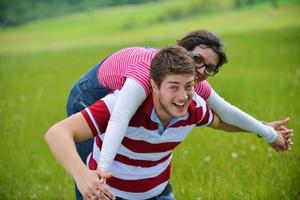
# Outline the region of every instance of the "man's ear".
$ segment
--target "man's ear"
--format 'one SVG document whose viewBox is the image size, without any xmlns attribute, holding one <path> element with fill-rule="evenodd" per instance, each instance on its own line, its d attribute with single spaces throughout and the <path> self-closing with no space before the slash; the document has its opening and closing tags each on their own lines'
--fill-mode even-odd
<svg viewBox="0 0 300 200">
<path fill-rule="evenodd" d="M 158 87 L 156 83 L 152 78 L 150 81 L 152 91 L 157 91 L 158 89 Z"/>
</svg>

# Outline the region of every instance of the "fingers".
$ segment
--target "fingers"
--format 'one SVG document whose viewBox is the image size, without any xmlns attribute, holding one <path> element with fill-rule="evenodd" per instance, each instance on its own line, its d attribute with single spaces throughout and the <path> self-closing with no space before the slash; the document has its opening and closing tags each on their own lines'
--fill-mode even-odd
<svg viewBox="0 0 300 200">
<path fill-rule="evenodd" d="M 106 179 L 111 177 L 112 175 L 112 173 L 110 172 L 108 172 L 102 168 L 100 164 L 98 164 L 97 168 L 96 172 L 97 171 L 99 177 L 101 178 L 105 178 Z"/>
<path fill-rule="evenodd" d="M 110 172 L 105 172 L 101 171 L 103 172 L 96 171 L 98 172 L 98 176 L 102 179 L 102 178 L 106 179 L 112 177 L 112 173 Z"/>
<path fill-rule="evenodd" d="M 115 197 L 112 192 L 111 192 L 106 188 L 105 184 L 105 180 L 106 179 L 102 178 L 101 179 L 95 182 L 89 186 L 83 194 L 84 199 L 89 200 L 111 200 L 115 199 Z M 92 172 L 94 172 L 96 176 L 98 176 L 98 172 L 94 171 Z"/>
<path fill-rule="evenodd" d="M 280 131 L 282 130 L 286 130 L 289 129 L 282 125 L 280 126 L 278 126 L 280 127 L 276 129 Z"/>
<path fill-rule="evenodd" d="M 293 131 L 292 129 L 284 129 L 286 130 L 277 131 L 278 134 L 276 139 L 275 140 L 271 145 L 274 149 L 278 152 L 289 150 L 291 150 L 291 147 L 293 143 L 292 141 Z"/>
<path fill-rule="evenodd" d="M 278 131 L 277 130 L 278 134 L 279 134 L 283 136 L 283 137 L 287 137 L 287 136 L 292 134 L 293 132 L 293 130 L 291 129 L 287 129 Z"/>
<path fill-rule="evenodd" d="M 271 144 L 271 148 L 272 147 L 278 152 L 282 151 L 286 149 L 285 140 L 281 134 L 278 134 L 275 140 L 275 142 L 274 140 Z"/>
<path fill-rule="evenodd" d="M 286 147 L 288 151 L 289 149 L 289 152 L 292 148 L 293 143 L 294 144 L 291 139 L 290 137 L 286 142 Z"/>
<path fill-rule="evenodd" d="M 100 187 L 99 187 L 97 192 L 99 197 L 103 198 L 101 199 L 106 199 L 111 200 L 115 199 L 115 197 L 112 192 L 105 187 L 105 185 L 106 179 L 102 177 L 99 182 L 100 183 Z M 109 174 L 111 174 L 110 172 Z"/>
<path fill-rule="evenodd" d="M 84 200 L 112 200 L 106 196 L 105 195 L 104 193 L 99 190 L 95 193 L 97 194 L 93 194 L 86 196 L 88 197 L 84 197 Z"/>
<path fill-rule="evenodd" d="M 114 200 L 115 198 L 115 197 L 109 190 L 105 188 L 100 188 L 102 189 L 97 189 L 93 191 L 91 191 L 87 194 L 83 195 L 85 200 Z"/>
<path fill-rule="evenodd" d="M 113 200 L 115 199 L 115 197 L 111 191 L 110 191 L 105 187 L 103 187 L 102 190 L 104 196 L 108 198 L 106 199 Z"/>
</svg>

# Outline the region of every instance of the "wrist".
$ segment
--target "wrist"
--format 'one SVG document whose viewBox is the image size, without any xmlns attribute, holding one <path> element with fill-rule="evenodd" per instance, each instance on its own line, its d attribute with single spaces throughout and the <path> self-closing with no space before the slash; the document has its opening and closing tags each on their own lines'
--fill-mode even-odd
<svg viewBox="0 0 300 200">
<path fill-rule="evenodd" d="M 263 125 L 264 125 L 267 130 L 266 133 L 268 134 L 258 136 L 261 137 L 269 143 L 270 143 L 274 142 L 277 136 L 277 133 L 273 127 L 269 126 L 267 122 L 261 121 Z"/>
<path fill-rule="evenodd" d="M 263 121 L 261 121 L 261 122 L 265 128 L 264 129 L 264 134 L 261 134 L 257 133 L 257 135 L 259 138 L 263 138 L 265 140 L 269 143 L 270 143 L 274 142 L 277 136 L 277 133 L 273 127 L 269 126 L 267 122 Z"/>
<path fill-rule="evenodd" d="M 109 172 L 109 168 L 108 165 L 101 162 L 99 162 L 97 163 L 98 167 L 97 168 L 101 167 L 100 168 L 100 170 L 102 170 L 104 172 Z"/>
<path fill-rule="evenodd" d="M 88 167 L 83 164 L 78 164 L 80 165 L 73 165 L 73 167 L 70 171 L 70 174 L 75 178 L 73 179 L 77 179 L 77 177 L 84 176 L 86 172 L 87 171 L 89 170 Z"/>
</svg>

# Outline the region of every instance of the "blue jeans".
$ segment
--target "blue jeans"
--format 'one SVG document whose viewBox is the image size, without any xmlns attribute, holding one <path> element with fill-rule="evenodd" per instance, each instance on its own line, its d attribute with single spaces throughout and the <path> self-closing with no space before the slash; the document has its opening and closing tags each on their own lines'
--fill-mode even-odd
<svg viewBox="0 0 300 200">
<path fill-rule="evenodd" d="M 97 76 L 98 69 L 101 64 L 97 64 L 86 73 L 76 82 L 71 90 L 67 103 L 67 115 L 69 116 L 76 113 L 81 111 L 86 107 L 91 105 L 98 100 L 102 98 L 111 91 L 111 90 L 102 86 L 99 82 Z M 85 164 L 87 157 L 91 151 L 92 153 L 93 145 L 93 138 L 84 141 L 76 144 L 77 151 L 81 158 Z M 83 199 L 76 185 L 75 184 L 76 199 L 79 200 Z"/>
<path fill-rule="evenodd" d="M 149 199 L 145 199 L 148 200 L 176 200 L 174 193 L 173 195 L 171 184 L 170 186 L 169 182 L 161 194 L 158 195 Z M 128 199 L 124 199 L 122 198 L 116 197 L 116 200 L 126 200 Z"/>
</svg>

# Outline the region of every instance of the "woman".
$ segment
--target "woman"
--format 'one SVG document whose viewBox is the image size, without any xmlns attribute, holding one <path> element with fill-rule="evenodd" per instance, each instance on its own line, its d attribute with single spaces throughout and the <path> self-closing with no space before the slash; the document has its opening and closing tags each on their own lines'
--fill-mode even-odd
<svg viewBox="0 0 300 200">
<path fill-rule="evenodd" d="M 108 171 L 123 138 L 129 122 L 136 110 L 150 93 L 149 72 L 151 61 L 158 49 L 143 47 L 132 47 L 117 51 L 102 61 L 81 77 L 79 81 L 75 84 L 70 94 L 67 106 L 68 115 L 78 112 L 104 96 L 109 92 L 113 90 L 119 89 L 120 93 L 108 125 L 104 142 L 102 147 L 100 161 L 101 170 Z M 274 129 L 263 124 L 247 114 L 225 101 L 214 91 L 206 80 L 210 76 L 215 75 L 227 60 L 223 45 L 220 39 L 212 33 L 204 30 L 200 30 L 189 33 L 177 43 L 189 51 L 195 62 L 197 70 L 195 92 L 202 97 L 220 118 L 226 123 L 247 131 L 256 133 L 270 143 L 276 143 L 275 146 L 278 147 L 277 135 Z M 77 145 L 77 149 L 83 161 L 85 162 L 88 154 L 92 149 L 92 141 L 88 141 Z M 77 190 L 77 199 L 81 197 Z"/>
</svg>

